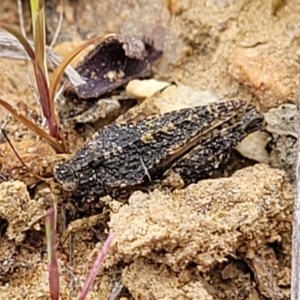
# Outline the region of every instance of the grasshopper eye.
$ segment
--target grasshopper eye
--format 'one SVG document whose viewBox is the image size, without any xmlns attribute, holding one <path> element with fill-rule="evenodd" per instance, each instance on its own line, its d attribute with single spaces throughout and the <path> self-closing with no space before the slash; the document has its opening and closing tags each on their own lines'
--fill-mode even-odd
<svg viewBox="0 0 300 300">
<path fill-rule="evenodd" d="M 62 182 L 62 186 L 63 190 L 68 191 L 66 192 L 71 192 L 75 190 L 77 187 L 77 183 L 75 182 L 64 182 L 63 184 Z"/>
<path fill-rule="evenodd" d="M 62 164 L 55 167 L 54 172 L 54 176 L 55 180 L 59 183 L 64 191 L 68 192 L 72 192 L 76 190 L 78 185 L 78 178 L 76 173 L 71 167 L 69 164 Z"/>
</svg>

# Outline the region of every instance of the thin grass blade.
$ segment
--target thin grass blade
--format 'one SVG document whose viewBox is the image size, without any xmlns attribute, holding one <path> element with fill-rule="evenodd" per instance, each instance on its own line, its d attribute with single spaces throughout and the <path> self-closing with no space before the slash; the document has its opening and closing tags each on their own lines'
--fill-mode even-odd
<svg viewBox="0 0 300 300">
<path fill-rule="evenodd" d="M 35 36 L 36 30 L 36 26 L 37 12 L 39 8 L 39 1 L 41 0 L 30 0 L 31 15 L 32 19 L 33 35 L 34 36 Z"/>
<path fill-rule="evenodd" d="M 4 100 L 0 98 L 0 105 L 9 111 L 18 121 L 22 123 L 33 131 L 40 136 L 40 137 L 45 139 L 56 151 L 61 153 L 65 152 L 63 146 L 56 139 L 41 128 L 29 119 L 23 115 L 19 113 L 17 109 L 12 106 L 7 102 Z"/>
<path fill-rule="evenodd" d="M 55 210 L 51 207 L 47 212 L 45 223 L 48 258 L 49 285 L 50 291 L 50 296 L 51 300 L 59 300 L 60 285 L 59 278 L 59 271 L 58 262 L 56 254 L 56 221 Z"/>
<path fill-rule="evenodd" d="M 47 73 L 48 73 L 47 69 L 46 52 L 46 45 L 45 24 L 45 23 L 44 1 L 40 0 L 36 1 L 32 0 L 31 2 L 37 2 L 38 6 L 34 5 L 34 8 L 32 8 L 32 19 L 35 20 L 34 40 L 36 59 L 47 79 L 47 84 L 48 82 Z M 36 11 L 33 10 L 35 7 Z"/>
<path fill-rule="evenodd" d="M 50 133 L 50 135 L 59 140 L 59 141 L 63 141 L 64 146 L 65 148 L 65 143 L 63 137 L 60 132 L 59 129 L 59 121 L 54 110 L 54 100 L 51 100 L 50 97 L 48 85 L 47 80 L 44 73 L 39 64 L 35 61 L 32 63 L 34 64 L 34 68 L 37 86 L 39 96 L 41 105 L 42 107 L 43 114 L 47 121 Z M 64 150 L 67 151 L 67 149 Z"/>
<path fill-rule="evenodd" d="M 107 255 L 112 242 L 115 236 L 115 232 L 110 232 L 104 244 L 95 261 L 87 279 L 79 297 L 78 296 L 78 300 L 82 300 L 86 299 L 86 297 L 90 289 L 93 284 L 96 277 L 99 272 L 99 271 L 102 266 L 103 262 Z"/>
<path fill-rule="evenodd" d="M 54 107 L 53 99 L 50 98 L 49 91 L 49 85 L 48 70 L 46 58 L 46 46 L 45 23 L 45 14 L 44 10 L 45 2 L 44 0 L 30 0 L 31 12 L 33 28 L 34 43 L 36 59 L 35 72 L 36 79 L 41 105 L 43 110 L 43 114 L 47 121 L 51 135 L 60 140 L 60 136 L 58 126 L 58 119 L 55 114 Z"/>
<path fill-rule="evenodd" d="M 49 129 L 50 135 L 52 136 L 60 142 L 61 142 L 61 147 L 63 150 L 63 152 L 68 152 L 68 151 L 64 137 L 59 130 L 59 121 L 54 109 L 54 98 L 50 98 L 49 87 L 47 79 L 46 74 L 43 70 L 44 66 L 38 63 L 37 58 L 34 51 L 27 40 L 15 26 L 8 25 L 4 24 L 0 24 L 0 26 L 16 37 L 20 41 L 31 60 L 33 64 L 39 97 L 40 104 L 42 108 L 43 114 L 47 121 Z M 43 59 L 45 59 L 45 55 L 43 55 Z"/>
</svg>

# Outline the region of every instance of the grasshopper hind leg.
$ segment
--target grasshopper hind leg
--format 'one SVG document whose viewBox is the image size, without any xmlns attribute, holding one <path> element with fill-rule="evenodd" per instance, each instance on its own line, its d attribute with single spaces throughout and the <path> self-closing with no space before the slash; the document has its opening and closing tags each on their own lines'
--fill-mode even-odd
<svg viewBox="0 0 300 300">
<path fill-rule="evenodd" d="M 80 231 L 91 228 L 104 222 L 107 218 L 107 214 L 103 213 L 84 218 L 78 219 L 74 221 L 70 222 L 67 228 L 62 235 L 60 239 L 60 245 L 63 246 L 69 237 L 73 234 Z"/>
<path fill-rule="evenodd" d="M 226 168 L 226 164 L 231 157 L 234 148 L 249 134 L 255 131 L 262 129 L 264 125 L 264 119 L 262 114 L 258 112 L 255 108 L 250 106 L 245 113 L 240 122 L 229 127 L 225 127 L 220 129 L 215 136 L 210 139 L 204 140 L 188 153 L 171 166 L 170 170 L 181 177 L 185 185 L 197 182 L 204 179 L 215 177 L 214 174 L 223 168 Z"/>
</svg>

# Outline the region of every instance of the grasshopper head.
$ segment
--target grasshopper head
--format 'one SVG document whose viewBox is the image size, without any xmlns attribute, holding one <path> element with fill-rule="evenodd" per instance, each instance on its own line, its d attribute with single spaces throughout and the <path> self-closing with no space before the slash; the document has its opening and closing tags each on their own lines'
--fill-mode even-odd
<svg viewBox="0 0 300 300">
<path fill-rule="evenodd" d="M 57 164 L 54 168 L 54 177 L 56 182 L 61 185 L 62 189 L 67 192 L 72 192 L 76 191 L 78 184 L 78 179 L 76 173 L 68 163 L 59 163 L 61 164 Z"/>
</svg>

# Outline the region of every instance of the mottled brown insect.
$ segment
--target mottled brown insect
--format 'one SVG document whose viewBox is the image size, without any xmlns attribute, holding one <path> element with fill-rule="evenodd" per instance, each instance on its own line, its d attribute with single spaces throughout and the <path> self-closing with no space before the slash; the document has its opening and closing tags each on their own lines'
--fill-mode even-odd
<svg viewBox="0 0 300 300">
<path fill-rule="evenodd" d="M 64 190 L 69 192 L 73 195 L 75 202 L 78 206 L 89 198 L 97 199 L 106 195 L 110 195 L 116 198 L 120 198 L 134 190 L 160 179 L 166 171 L 171 170 L 180 175 L 186 184 L 192 183 L 208 177 L 227 159 L 230 152 L 245 136 L 254 131 L 261 129 L 263 125 L 263 116 L 253 107 L 240 100 L 232 100 L 224 102 L 220 102 L 204 106 L 185 109 L 147 118 L 141 121 L 130 124 L 114 124 L 103 128 L 94 135 L 93 139 L 70 158 L 54 170 L 55 180 L 61 185 Z"/>
</svg>

